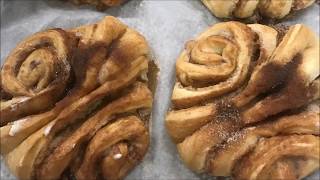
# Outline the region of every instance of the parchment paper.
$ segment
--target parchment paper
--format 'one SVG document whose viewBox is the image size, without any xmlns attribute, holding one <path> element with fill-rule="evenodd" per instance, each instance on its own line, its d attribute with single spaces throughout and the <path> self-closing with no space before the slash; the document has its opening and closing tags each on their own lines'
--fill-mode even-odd
<svg viewBox="0 0 320 180">
<path fill-rule="evenodd" d="M 87 6 L 77 7 L 71 4 L 54 0 L 1 0 L 1 65 L 10 51 L 25 37 L 36 32 L 49 28 L 56 27 L 68 28 L 97 21 L 106 15 L 112 15 L 119 18 L 125 23 L 134 28 L 144 35 L 148 41 L 153 53 L 154 58 L 159 64 L 161 71 L 156 95 L 154 103 L 152 130 L 152 142 L 148 153 L 143 162 L 132 171 L 127 179 L 147 180 L 151 179 L 158 180 L 167 180 L 171 179 L 180 180 L 187 180 L 208 179 L 208 177 L 201 177 L 188 170 L 179 159 L 177 151 L 174 145 L 167 134 L 164 125 L 164 117 L 170 102 L 171 91 L 173 86 L 175 61 L 177 57 L 183 48 L 186 41 L 195 37 L 209 26 L 220 21 L 213 16 L 209 12 L 202 4 L 199 0 L 132 0 L 120 7 L 110 8 L 103 12 L 96 11 L 95 8 Z M 313 5 L 312 7 L 298 13 L 292 18 L 285 21 L 285 24 L 290 24 L 303 23 L 309 26 L 319 34 L 319 5 Z M 1 163 L 1 179 L 6 180 L 15 179 L 8 171 L 2 161 Z M 307 179 L 320 179 L 319 172 Z"/>
</svg>

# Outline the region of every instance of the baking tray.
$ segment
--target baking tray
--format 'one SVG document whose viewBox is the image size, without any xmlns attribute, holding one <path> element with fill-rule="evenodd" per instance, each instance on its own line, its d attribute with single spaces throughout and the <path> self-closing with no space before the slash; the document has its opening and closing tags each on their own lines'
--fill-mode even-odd
<svg viewBox="0 0 320 180">
<path fill-rule="evenodd" d="M 160 180 L 188 180 L 209 179 L 208 177 L 196 175 L 186 168 L 180 160 L 175 146 L 170 139 L 165 129 L 164 122 L 164 118 L 170 102 L 170 97 L 175 77 L 175 61 L 181 51 L 184 47 L 185 42 L 195 37 L 209 26 L 221 21 L 211 15 L 199 0 L 132 0 L 119 7 L 110 8 L 103 12 L 96 11 L 95 7 L 85 6 L 78 7 L 68 3 L 57 0 L 1 0 L 1 65 L 10 51 L 15 47 L 17 43 L 27 36 L 44 29 L 56 27 L 69 28 L 84 24 L 91 23 L 96 21 L 107 15 L 111 15 L 117 17 L 126 24 L 136 29 L 146 37 L 152 50 L 153 56 L 160 66 L 161 71 L 154 103 L 153 113 L 151 143 L 150 149 L 143 162 L 132 171 L 126 179 L 133 180 L 147 180 L 151 179 Z M 319 5 L 313 5 L 313 6 L 296 14 L 282 23 L 289 25 L 299 23 L 304 23 L 310 27 L 319 34 Z M 1 163 L 1 179 L 6 180 L 15 179 L 8 171 L 2 161 Z M 319 172 L 306 179 L 320 179 Z"/>
</svg>

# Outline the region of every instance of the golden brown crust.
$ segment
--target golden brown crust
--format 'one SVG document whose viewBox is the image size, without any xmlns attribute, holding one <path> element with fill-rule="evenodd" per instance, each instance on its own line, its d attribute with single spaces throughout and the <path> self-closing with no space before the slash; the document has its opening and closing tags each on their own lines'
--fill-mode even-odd
<svg viewBox="0 0 320 180">
<path fill-rule="evenodd" d="M 274 19 L 281 19 L 288 15 L 290 12 L 300 10 L 308 7 L 312 5 L 316 0 L 287 0 L 283 1 L 275 0 L 232 0 L 228 1 L 214 0 L 201 0 L 208 9 L 216 16 L 220 18 L 248 18 L 254 16 L 258 11 L 262 16 Z"/>
<path fill-rule="evenodd" d="M 244 111 L 243 118 L 244 123 L 250 123 L 259 121 L 267 117 L 289 109 L 301 107 L 318 96 L 317 92 L 319 87 L 315 87 L 314 83 L 318 84 L 316 79 L 319 75 L 319 50 L 318 52 L 319 43 L 315 34 L 309 29 L 301 25 L 296 25 L 291 27 L 268 60 L 256 67 L 246 87 L 234 100 L 235 104 L 240 107 L 245 105 L 258 95 L 270 91 L 271 88 L 281 84 L 285 84 L 283 88 L 278 92 L 271 95 L 257 103 L 252 107 Z M 305 43 L 301 43 L 303 38 Z"/>
<path fill-rule="evenodd" d="M 318 136 L 320 132 L 319 131 L 319 108 L 317 104 L 309 105 L 309 108 L 302 112 L 297 114 L 281 117 L 271 122 L 268 122 L 257 126 L 245 128 L 228 138 L 221 148 L 218 149 L 213 152 L 209 156 L 207 164 L 208 170 L 211 174 L 219 176 L 229 176 L 232 172 L 233 168 L 237 167 L 237 164 L 240 158 L 251 151 L 255 147 L 257 142 L 261 139 L 266 138 L 270 138 L 276 136 L 282 136 L 298 134 L 310 134 Z"/>
<path fill-rule="evenodd" d="M 191 47 L 198 48 L 197 50 L 187 51 L 190 46 L 190 41 L 182 55 L 187 60 L 182 63 L 195 63 L 187 66 L 181 63 L 181 55 L 177 61 L 177 81 L 173 91 L 172 98 L 173 107 L 168 113 L 166 119 L 166 126 L 169 133 L 176 144 L 181 158 L 188 167 L 197 172 L 205 172 L 215 176 L 232 176 L 236 179 L 281 179 L 286 178 L 301 179 L 319 168 L 319 102 L 313 102 L 319 99 L 319 43 L 317 35 L 304 25 L 295 25 L 290 27 L 283 38 L 279 38 L 277 31 L 271 27 L 258 24 L 246 25 L 234 22 L 218 23 L 211 27 L 192 43 Z M 233 45 L 223 45 L 227 42 L 233 43 L 237 46 L 234 58 L 238 67 L 242 49 L 245 53 L 246 71 L 238 85 L 225 92 L 223 87 L 217 88 L 217 92 L 222 91 L 216 94 L 204 93 L 214 87 L 219 87 L 222 78 L 218 76 L 207 76 L 211 73 L 223 72 L 229 68 L 210 71 L 221 66 L 221 61 L 227 65 Z M 238 48 L 247 43 L 246 48 Z M 232 78 L 235 69 L 229 74 Z M 229 52 L 228 56 L 224 56 L 225 52 Z M 308 148 L 303 153 L 303 147 Z M 226 78 L 228 83 L 233 82 Z M 239 41 L 240 37 L 246 37 Z M 221 33 L 211 33 L 217 31 Z"/>
<path fill-rule="evenodd" d="M 2 126 L 18 118 L 43 111 L 52 106 L 61 96 L 63 94 L 69 80 L 70 73 L 70 64 L 72 60 L 74 45 L 76 41 L 75 37 L 60 29 L 53 29 L 45 32 L 37 33 L 21 42 L 10 54 L 5 61 L 1 71 L 1 89 L 8 94 L 10 94 L 11 98 L 1 100 L 1 118 L 0 125 Z"/>
<path fill-rule="evenodd" d="M 19 179 L 59 179 L 65 176 L 75 176 L 79 179 L 122 179 L 137 164 L 141 161 L 147 150 L 149 143 L 148 123 L 152 104 L 152 94 L 148 86 L 148 80 L 144 75 L 148 71 L 149 49 L 144 37 L 134 30 L 129 28 L 113 17 L 106 17 L 97 23 L 63 31 L 78 39 L 73 46 L 74 50 L 70 64 L 70 72 L 75 73 L 69 77 L 69 91 L 63 87 L 62 99 L 55 101 L 53 107 L 44 112 L 39 111 L 21 119 L 17 118 L 13 119 L 14 122 L 1 127 L 1 153 L 3 154 L 9 168 Z M 5 88 L 2 88 L 11 96 L 6 96 L 0 105 L 16 96 Z M 43 57 L 37 53 L 35 57 Z M 91 161 L 94 156 L 96 161 Z M 88 165 L 94 163 L 94 167 Z M 2 77 L 8 75 L 3 73 Z M 110 173 L 110 169 L 115 170 Z M 51 38 L 60 38 L 54 36 Z"/>
<path fill-rule="evenodd" d="M 284 171 L 292 177 L 295 177 L 295 179 L 300 179 L 319 168 L 319 145 L 320 140 L 318 136 L 308 135 L 293 135 L 291 136 L 277 137 L 273 137 L 269 139 L 263 139 L 257 143 L 255 149 L 251 152 L 249 156 L 241 160 L 241 163 L 236 166 L 235 170 L 235 174 L 236 179 L 268 179 L 273 178 L 273 174 L 277 174 L 275 175 L 278 176 L 279 172 L 283 173 L 283 169 L 279 169 L 281 166 L 276 169 L 273 168 L 274 164 L 278 163 L 285 164 L 291 163 L 295 164 L 291 167 L 286 167 Z M 311 167 L 307 167 L 305 166 L 312 163 Z"/>
<path fill-rule="evenodd" d="M 67 0 L 75 4 L 80 5 L 87 4 L 91 5 L 96 6 L 97 9 L 99 10 L 103 10 L 109 7 L 118 6 L 122 4 L 122 3 L 126 1 L 127 0 Z"/>
<path fill-rule="evenodd" d="M 95 137 L 93 138 L 88 147 L 82 164 L 77 173 L 76 174 L 76 178 L 80 180 L 92 179 L 96 179 L 95 165 L 100 158 L 105 152 L 109 148 L 113 145 L 117 145 L 122 142 L 129 141 L 130 145 L 127 142 L 127 149 L 131 148 L 129 154 L 119 154 L 122 156 L 120 157 L 116 155 L 120 155 L 112 152 L 108 155 L 103 155 L 105 156 L 102 169 L 104 179 L 119 179 L 123 178 L 126 173 L 135 166 L 138 161 L 142 159 L 147 150 L 149 143 L 149 138 L 148 133 L 143 124 L 137 117 L 133 116 L 129 116 L 118 120 L 118 121 L 98 131 Z M 120 167 L 115 161 L 119 158 L 123 161 Z M 114 171 L 118 170 L 118 173 L 114 172 L 112 174 L 109 170 L 111 169 Z M 105 143 L 106 140 L 110 143 Z"/>
<path fill-rule="evenodd" d="M 239 87 L 243 82 L 249 69 L 250 56 L 253 51 L 253 43 L 254 35 L 250 28 L 240 23 L 231 21 L 226 23 L 219 23 L 212 27 L 202 34 L 194 41 L 189 42 L 177 61 L 176 67 L 177 81 L 174 88 L 172 97 L 173 105 L 177 107 L 186 107 L 194 105 L 204 100 L 216 97 L 229 92 Z"/>
<path fill-rule="evenodd" d="M 92 136 L 100 137 L 94 133 L 115 118 L 114 115 L 121 113 L 126 112 L 145 107 L 150 107 L 152 102 L 151 101 L 151 95 L 145 85 L 139 83 L 135 85 L 131 91 L 126 95 L 113 102 L 102 109 L 97 113 L 85 122 L 69 137 L 64 140 L 48 157 L 43 163 L 42 167 L 39 171 L 38 179 L 48 178 L 53 179 L 57 179 L 69 163 L 72 163 L 70 158 L 77 154 L 77 148 L 80 148 L 90 140 Z M 119 131 L 111 135 L 116 136 L 123 132 Z M 142 153 L 147 149 L 142 149 L 141 152 L 137 149 L 138 153 Z M 137 98 L 133 97 L 135 96 L 140 96 Z M 124 141 L 127 139 L 123 139 L 120 141 Z M 148 143 L 146 141 L 146 146 Z M 136 118 L 135 116 L 132 117 Z M 101 141 L 104 142 L 105 140 Z"/>
</svg>

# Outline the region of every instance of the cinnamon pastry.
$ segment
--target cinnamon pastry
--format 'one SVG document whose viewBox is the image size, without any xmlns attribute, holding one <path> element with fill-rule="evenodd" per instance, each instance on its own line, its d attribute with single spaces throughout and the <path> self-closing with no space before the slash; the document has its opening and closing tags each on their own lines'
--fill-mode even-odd
<svg viewBox="0 0 320 180">
<path fill-rule="evenodd" d="M 320 95 L 319 62 L 319 38 L 314 32 L 304 25 L 299 24 L 292 26 L 282 35 L 278 29 L 258 24 L 247 25 L 232 21 L 215 24 L 194 40 L 188 42 L 176 63 L 176 81 L 172 96 L 172 107 L 166 118 L 166 126 L 170 135 L 177 145 L 178 151 L 182 160 L 191 169 L 199 173 L 208 173 L 214 176 L 231 176 L 236 179 L 301 179 L 319 168 L 320 152 L 319 99 Z"/>
<path fill-rule="evenodd" d="M 262 16 L 274 19 L 281 19 L 288 15 L 288 14 L 299 10 L 304 9 L 312 5 L 316 0 L 287 0 L 283 1 L 279 0 L 230 0 L 226 1 L 222 0 L 201 0 L 206 7 L 217 17 L 222 18 L 248 18 L 253 16 L 257 13 Z"/>
<path fill-rule="evenodd" d="M 106 17 L 97 23 L 68 30 L 56 29 L 49 30 L 38 33 L 22 41 L 7 58 L 1 72 L 2 81 L 1 88 L 1 152 L 9 168 L 18 178 L 23 180 L 42 179 L 121 179 L 142 160 L 147 151 L 149 144 L 149 121 L 152 103 L 151 83 L 155 72 L 148 71 L 148 67 L 153 66 L 149 58 L 149 49 L 146 41 L 142 35 L 122 23 L 114 17 Z"/>
<path fill-rule="evenodd" d="M 92 5 L 97 7 L 97 9 L 103 10 L 109 7 L 118 6 L 124 2 L 126 0 L 68 0 L 71 2 L 75 4 L 80 5 L 87 4 Z"/>
<path fill-rule="evenodd" d="M 24 116 L 40 112 L 45 110 L 53 106 L 63 93 L 70 78 L 70 62 L 72 58 L 73 50 L 75 43 L 75 38 L 64 31 L 60 29 L 53 29 L 45 32 L 36 33 L 19 44 L 17 46 L 11 53 L 5 61 L 1 71 L 1 90 L 8 95 L 6 95 L 8 99 L 4 101 L 1 98 L 1 126 Z"/>
</svg>

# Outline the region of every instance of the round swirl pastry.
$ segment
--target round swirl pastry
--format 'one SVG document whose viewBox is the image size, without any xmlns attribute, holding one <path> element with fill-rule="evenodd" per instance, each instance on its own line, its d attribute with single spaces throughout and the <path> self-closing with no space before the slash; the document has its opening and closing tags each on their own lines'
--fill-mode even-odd
<svg viewBox="0 0 320 180">
<path fill-rule="evenodd" d="M 236 179 L 250 179 L 254 180 L 269 179 L 301 179 L 319 168 L 320 141 L 319 136 L 320 131 L 319 120 L 319 90 L 320 86 L 319 73 L 319 38 L 314 32 L 304 25 L 299 24 L 292 26 L 287 30 L 278 29 L 258 24 L 247 25 L 230 21 L 232 22 L 218 23 L 211 27 L 194 40 L 188 42 L 176 63 L 176 81 L 172 96 L 172 107 L 166 118 L 166 126 L 170 135 L 177 145 L 181 159 L 191 169 L 199 173 L 208 173 L 214 176 L 231 176 Z"/>
<path fill-rule="evenodd" d="M 248 18 L 254 16 L 255 13 L 258 13 L 263 16 L 274 19 L 282 19 L 290 13 L 296 11 L 306 8 L 312 5 L 316 0 L 226 0 L 228 1 L 220 0 L 201 0 L 204 4 L 216 17 L 223 18 Z"/>
<path fill-rule="evenodd" d="M 20 179 L 27 180 L 36 179 L 40 180 L 45 179 L 51 180 L 58 179 L 123 179 L 128 172 L 142 160 L 147 151 L 149 144 L 149 121 L 152 103 L 151 83 L 154 76 L 147 68 L 153 64 L 149 60 L 149 50 L 146 40 L 139 33 L 125 25 L 113 17 L 106 17 L 98 23 L 83 26 L 69 30 L 53 29 L 34 34 L 20 43 L 7 58 L 1 72 L 1 152 L 10 170 Z"/>
<path fill-rule="evenodd" d="M 118 6 L 124 2 L 126 0 L 68 0 L 71 2 L 78 5 L 88 4 L 91 5 L 96 6 L 97 9 L 102 10 L 103 10 L 109 7 Z"/>
<path fill-rule="evenodd" d="M 2 126 L 18 118 L 45 110 L 54 105 L 57 100 L 61 97 L 65 89 L 70 78 L 70 65 L 76 40 L 75 37 L 59 29 L 54 29 L 38 33 L 24 40 L 24 41 L 17 45 L 17 48 L 13 50 L 4 63 L 1 72 L 1 91 L 7 99 L 5 100 L 1 99 L 1 126 Z"/>
</svg>

